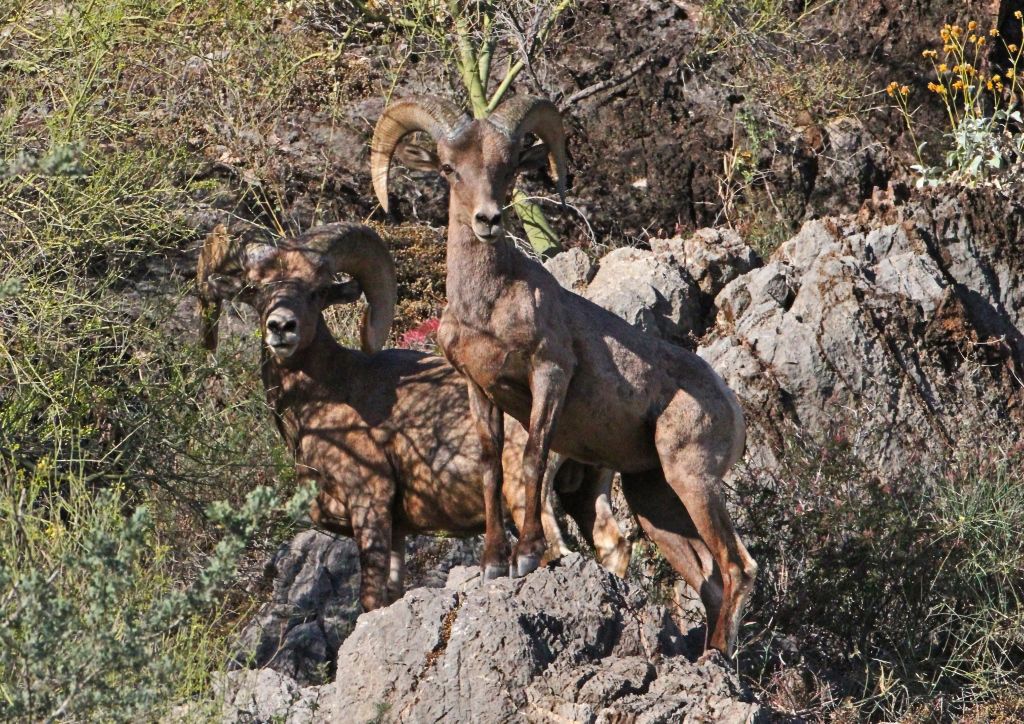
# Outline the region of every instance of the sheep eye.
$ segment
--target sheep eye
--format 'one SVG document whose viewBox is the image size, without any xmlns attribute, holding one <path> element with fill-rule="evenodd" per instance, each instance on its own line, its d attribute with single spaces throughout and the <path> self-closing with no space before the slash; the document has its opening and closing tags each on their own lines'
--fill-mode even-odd
<svg viewBox="0 0 1024 724">
<path fill-rule="evenodd" d="M 440 170 L 445 175 L 449 175 L 454 172 L 454 168 L 449 164 L 446 163 L 441 165 Z"/>
</svg>

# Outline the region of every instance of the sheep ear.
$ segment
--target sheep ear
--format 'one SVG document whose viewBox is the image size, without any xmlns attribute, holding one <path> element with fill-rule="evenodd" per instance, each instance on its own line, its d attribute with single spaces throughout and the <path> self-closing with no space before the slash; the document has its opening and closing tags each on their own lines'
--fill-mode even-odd
<svg viewBox="0 0 1024 724">
<path fill-rule="evenodd" d="M 546 145 L 542 142 L 539 142 L 523 150 L 520 154 L 518 167 L 520 171 L 526 172 L 530 172 L 546 168 L 549 151 Z"/>
<path fill-rule="evenodd" d="M 411 170 L 422 171 L 437 171 L 439 168 L 439 159 L 435 151 L 411 142 L 403 142 L 399 146 L 395 153 L 396 158 L 405 166 Z"/>
<path fill-rule="evenodd" d="M 332 305 L 352 303 L 358 301 L 362 295 L 362 288 L 357 281 L 351 280 L 346 282 L 336 282 L 327 287 L 324 292 L 324 308 Z"/>
</svg>

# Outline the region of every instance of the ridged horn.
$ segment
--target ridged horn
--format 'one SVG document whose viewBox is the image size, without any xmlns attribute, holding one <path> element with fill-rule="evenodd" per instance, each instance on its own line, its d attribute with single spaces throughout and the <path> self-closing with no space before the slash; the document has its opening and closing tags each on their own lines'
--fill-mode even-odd
<svg viewBox="0 0 1024 724">
<path fill-rule="evenodd" d="M 370 166 L 374 191 L 385 213 L 389 211 L 388 184 L 391 161 L 398 143 L 408 134 L 418 131 L 426 132 L 435 140 L 454 135 L 468 119 L 467 114 L 449 101 L 432 95 L 413 97 L 399 101 L 388 106 L 376 124 L 371 145 Z"/>
<path fill-rule="evenodd" d="M 340 222 L 325 225 L 309 231 L 293 240 L 295 246 L 321 255 L 332 273 L 344 273 L 354 278 L 366 296 L 369 306 L 361 321 L 360 333 L 363 352 L 372 354 L 382 349 L 393 323 L 397 298 L 397 278 L 394 263 L 388 248 L 376 232 L 362 224 Z"/>
<path fill-rule="evenodd" d="M 521 140 L 529 133 L 533 133 L 547 145 L 550 171 L 563 204 L 565 195 L 567 160 L 564 129 L 561 114 L 555 105 L 548 100 L 529 96 L 512 96 L 501 103 L 488 117 L 488 121 L 500 128 L 511 137 Z"/>
</svg>

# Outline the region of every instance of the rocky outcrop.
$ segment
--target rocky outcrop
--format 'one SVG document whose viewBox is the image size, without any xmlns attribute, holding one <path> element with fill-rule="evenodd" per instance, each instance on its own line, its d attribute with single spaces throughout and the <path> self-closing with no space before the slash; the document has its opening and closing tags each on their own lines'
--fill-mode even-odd
<svg viewBox="0 0 1024 724">
<path fill-rule="evenodd" d="M 1007 253 L 1006 234 L 1020 234 L 1020 210 L 999 216 L 1000 233 L 976 226 L 991 223 L 992 216 L 978 212 L 986 202 L 974 194 L 958 198 L 889 208 L 883 217 L 842 217 L 810 222 L 771 256 L 764 267 L 731 281 L 716 298 L 717 325 L 698 350 L 723 376 L 744 401 L 759 430 L 752 452 L 768 456 L 772 434 L 781 435 L 787 419 L 818 438 L 837 433 L 853 442 L 854 451 L 875 462 L 882 476 L 896 476 L 932 455 L 944 455 L 944 445 L 956 439 L 986 410 L 1019 415 L 1021 392 L 1017 371 L 1022 359 L 1020 305 L 1024 282 L 1019 256 Z"/>
<path fill-rule="evenodd" d="M 361 611 L 359 600 L 359 554 L 353 541 L 308 529 L 281 547 L 267 565 L 265 575 L 273 579 L 272 596 L 260 612 L 245 628 L 240 636 L 235 656 L 236 664 L 255 668 L 268 667 L 304 683 L 323 679 L 336 651 Z"/>
<path fill-rule="evenodd" d="M 691 236 L 651 240 L 651 250 L 624 246 L 602 257 L 596 267 L 582 251 L 574 249 L 559 254 L 544 263 L 561 284 L 622 317 L 641 330 L 690 347 L 715 318 L 714 298 L 728 282 L 761 264 L 760 257 L 732 230 L 700 229 Z"/>
<path fill-rule="evenodd" d="M 651 241 L 651 250 L 620 248 L 600 260 L 596 277 L 581 293 L 643 329 L 685 345 L 689 336 L 701 336 L 698 352 L 718 370 L 745 404 L 751 425 L 747 452 L 756 463 L 773 464 L 773 451 L 794 426 L 820 439 L 835 434 L 854 442 L 854 451 L 872 461 L 883 475 L 896 476 L 928 455 L 937 454 L 984 410 L 1020 415 L 1024 357 L 1024 261 L 1018 247 L 1024 236 L 1024 206 L 989 188 L 951 195 L 935 192 L 903 203 L 899 193 L 881 194 L 858 213 L 809 221 L 763 263 L 735 232 L 707 229 L 684 238 Z"/>
<path fill-rule="evenodd" d="M 227 683 L 228 716 L 242 711 L 273 713 L 287 721 L 474 721 L 505 722 L 548 721 L 603 722 L 754 721 L 762 709 L 742 690 L 728 664 L 716 654 L 697 659 L 703 639 L 701 628 L 683 635 L 663 607 L 647 604 L 643 595 L 593 562 L 575 554 L 521 579 L 503 579 L 482 586 L 476 568 L 454 568 L 445 589 L 415 589 L 391 606 L 363 615 L 338 653 L 336 680 L 322 687 L 300 687 L 288 677 L 274 673 L 234 672 Z"/>
</svg>

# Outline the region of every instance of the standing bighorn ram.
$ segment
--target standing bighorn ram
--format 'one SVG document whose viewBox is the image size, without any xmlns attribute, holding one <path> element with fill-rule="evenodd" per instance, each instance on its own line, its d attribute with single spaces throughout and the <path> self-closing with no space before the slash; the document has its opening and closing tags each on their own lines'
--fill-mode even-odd
<svg viewBox="0 0 1024 724">
<path fill-rule="evenodd" d="M 562 116 L 548 100 L 517 97 L 505 101 L 489 118 L 473 120 L 452 104 L 433 96 L 403 100 L 388 107 L 376 125 L 371 150 L 371 171 L 375 192 L 387 212 L 389 167 L 399 141 L 412 132 L 424 131 L 435 139 L 438 153 L 418 165 L 438 168 L 450 184 L 446 306 L 438 336 L 444 355 L 469 381 L 471 406 L 486 446 L 485 492 L 487 511 L 484 570 L 498 573 L 509 549 L 496 511 L 500 504 L 504 410 L 527 426 L 529 432 L 522 465 L 527 487 L 526 516 L 512 565 L 521 576 L 535 568 L 544 547 L 540 516 L 542 478 L 549 449 L 621 472 L 625 496 L 642 526 L 677 571 L 699 593 L 707 613 L 709 645 L 728 654 L 733 652 L 741 610 L 753 586 L 757 566 L 735 533 L 720 490 L 722 478 L 742 453 L 746 439 L 743 415 L 734 395 L 706 362 L 692 352 L 644 334 L 610 312 L 561 287 L 543 266 L 521 253 L 504 234 L 502 211 L 520 165 L 536 162 L 538 148 L 545 148 L 559 193 L 564 196 L 566 157 Z M 530 133 L 544 144 L 525 148 Z"/>
<path fill-rule="evenodd" d="M 380 350 L 391 327 L 397 293 L 393 260 L 380 238 L 367 226 L 331 223 L 293 239 L 277 240 L 261 229 L 249 228 L 234 239 L 221 227 L 208 237 L 199 259 L 197 278 L 207 348 L 216 347 L 216 326 L 222 300 L 238 299 L 256 308 L 262 330 L 262 378 L 280 433 L 295 456 L 300 477 L 317 479 L 320 492 L 311 509 L 314 522 L 338 534 L 355 537 L 360 551 L 362 605 L 369 611 L 401 595 L 405 534 L 443 531 L 460 535 L 480 533 L 484 523 L 479 440 L 473 429 L 464 383 L 442 358 L 408 350 Z M 606 486 L 598 470 L 569 460 L 554 475 L 563 505 L 594 545 L 603 565 L 624 576 L 630 549 L 611 515 Z M 334 340 L 321 313 L 330 304 L 355 302 L 364 293 L 370 305 L 361 325 L 361 351 L 344 348 Z M 517 459 L 512 458 L 504 495 L 513 520 L 521 529 L 525 496 Z M 553 517 L 547 510 L 548 533 L 556 547 L 566 550 Z M 526 433 L 520 430 L 515 439 L 520 452 Z M 353 281 L 336 282 L 338 272 L 352 276 Z"/>
</svg>

